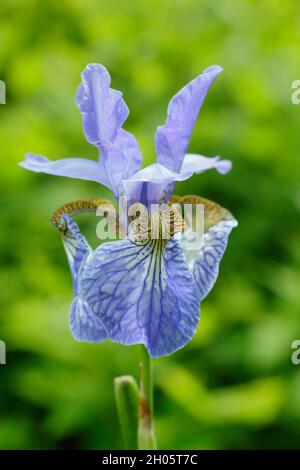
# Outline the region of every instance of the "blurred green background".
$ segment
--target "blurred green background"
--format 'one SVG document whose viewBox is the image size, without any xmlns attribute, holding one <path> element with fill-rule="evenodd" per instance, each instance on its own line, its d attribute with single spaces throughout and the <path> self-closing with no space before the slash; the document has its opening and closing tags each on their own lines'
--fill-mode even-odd
<svg viewBox="0 0 300 470">
<path fill-rule="evenodd" d="M 139 347 L 125 347 L 109 342 L 99 345 L 81 344 L 71 338 L 68 323 L 68 310 L 72 295 L 72 283 L 59 235 L 49 223 L 50 214 L 61 204 L 77 198 L 107 196 L 108 192 L 97 184 L 30 173 L 16 166 L 27 150 L 55 158 L 72 156 L 96 158 L 97 151 L 84 140 L 80 115 L 73 101 L 82 70 L 88 62 L 101 62 L 111 71 L 113 88 L 122 90 L 131 113 L 125 127 L 136 134 L 144 155 L 144 166 L 155 160 L 153 138 L 156 125 L 165 121 L 167 103 L 175 92 L 211 64 L 221 64 L 225 69 L 209 93 L 193 134 L 190 151 L 210 156 L 218 154 L 233 161 L 233 171 L 225 177 L 211 171 L 178 185 L 176 194 L 193 193 L 208 197 L 229 208 L 241 223 L 232 234 L 216 286 L 202 305 L 202 316 L 198 332 L 190 344 L 173 356 L 155 361 L 155 401 L 157 430 L 160 448 L 183 449 L 298 448 L 300 440 L 300 368 L 291 363 L 291 342 L 300 337 L 300 159 L 300 107 L 291 103 L 291 82 L 300 78 L 300 3 L 293 0 L 123 0 L 108 1 L 84 0 L 0 0 L 0 78 L 7 84 L 7 105 L 0 105 L 1 205 L 0 229 L 1 280 L 0 337 L 7 345 L 7 365 L 0 367 L 0 449 L 41 449 L 45 448 L 82 449 L 122 448 L 113 394 L 113 376 L 125 374 L 139 375 Z M 83 228 L 93 237 L 96 220 L 93 216 L 82 219 Z"/>
</svg>

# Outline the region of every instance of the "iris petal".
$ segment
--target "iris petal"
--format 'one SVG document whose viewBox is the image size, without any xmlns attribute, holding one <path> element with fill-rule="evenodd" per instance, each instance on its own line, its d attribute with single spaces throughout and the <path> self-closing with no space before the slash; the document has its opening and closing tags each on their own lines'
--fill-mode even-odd
<svg viewBox="0 0 300 470">
<path fill-rule="evenodd" d="M 108 337 L 107 336 L 105 330 L 101 321 L 90 309 L 87 303 L 78 296 L 74 298 L 74 299 L 71 305 L 70 314 L 70 324 L 71 332 L 74 338 L 80 341 L 92 342 L 96 343 L 101 342 Z"/>
<path fill-rule="evenodd" d="M 77 93 L 76 102 L 82 114 L 82 124 L 85 135 L 89 143 L 98 146 L 102 139 L 106 139 L 113 142 L 129 114 L 129 110 L 123 99 L 121 92 L 110 88 L 111 77 L 105 67 L 99 64 L 88 64 L 82 74 L 82 83 L 79 87 Z"/>
<path fill-rule="evenodd" d="M 92 251 L 84 236 L 81 233 L 77 225 L 70 216 L 63 214 L 60 224 L 64 224 L 66 229 L 63 233 L 63 243 L 67 256 L 73 280 L 75 297 L 71 305 L 70 314 L 70 325 L 72 334 L 76 340 L 95 342 L 99 342 L 103 340 L 107 337 L 105 330 L 101 322 L 91 311 L 87 303 L 78 296 L 78 277 L 88 257 Z"/>
<path fill-rule="evenodd" d="M 80 270 L 86 259 L 90 254 L 92 250 L 85 238 L 81 233 L 79 227 L 69 215 L 63 214 L 61 222 L 66 228 L 65 232 L 62 232 L 62 237 L 64 248 L 66 253 L 72 276 L 73 280 L 74 288 L 74 292 L 76 296 L 78 292 L 78 277 Z"/>
<path fill-rule="evenodd" d="M 100 163 L 88 159 L 74 158 L 52 161 L 40 155 L 27 154 L 24 162 L 20 163 L 22 167 L 35 172 L 42 172 L 59 176 L 64 176 L 98 182 L 112 189 L 117 198 L 122 188 L 122 180 L 131 176 L 140 169 L 142 158 L 137 142 L 133 135 L 123 129 L 122 126 L 129 113 L 128 109 L 122 97 L 122 93 L 109 87 L 111 79 L 105 67 L 99 64 L 89 64 L 82 73 L 82 83 L 78 90 L 76 100 L 82 114 L 82 123 L 84 132 L 88 142 L 94 145 L 99 149 L 101 156 Z"/>
<path fill-rule="evenodd" d="M 89 64 L 82 73 L 82 83 L 79 88 L 77 94 L 77 104 L 81 112 L 83 129 L 88 142 L 98 147 L 101 153 L 102 167 L 106 171 L 110 186 L 117 197 L 119 195 L 121 182 L 121 176 L 124 178 L 129 177 L 140 168 L 142 157 L 137 142 L 133 135 L 121 128 L 130 112 L 122 97 L 122 93 L 110 87 L 111 78 L 105 67 L 99 64 Z M 120 177 L 120 167 L 123 171 Z"/>
<path fill-rule="evenodd" d="M 69 177 L 98 182 L 110 188 L 110 185 L 106 173 L 100 166 L 98 162 L 92 160 L 79 158 L 69 158 L 60 160 L 52 161 L 43 156 L 29 153 L 26 154 L 24 162 L 19 163 L 20 166 L 28 170 L 39 173 L 46 173 L 52 175 Z"/>
<path fill-rule="evenodd" d="M 186 154 L 183 160 L 182 165 L 179 173 L 183 176 L 190 177 L 193 173 L 198 174 L 214 168 L 221 174 L 227 174 L 231 169 L 232 165 L 231 161 L 227 160 L 220 160 L 219 156 L 209 158 L 202 155 L 194 154 Z"/>
<path fill-rule="evenodd" d="M 181 89 L 171 100 L 168 107 L 166 124 L 157 128 L 155 140 L 157 155 L 157 161 L 172 171 L 179 172 L 189 143 L 192 131 L 200 109 L 207 93 L 211 85 L 215 79 L 222 70 L 220 66 L 215 65 L 208 68 L 200 75 Z"/>
<path fill-rule="evenodd" d="M 230 160 L 220 160 L 220 156 L 210 157 L 206 157 L 202 155 L 194 154 L 186 154 L 183 160 L 182 165 L 180 171 L 180 179 L 177 179 L 177 181 L 181 181 L 190 178 L 194 174 L 199 174 L 211 169 L 215 169 L 221 174 L 225 174 L 231 170 L 232 164 Z M 166 187 L 164 193 L 166 199 L 169 200 L 174 190 L 175 184 L 176 184 L 175 180 Z"/>
<path fill-rule="evenodd" d="M 199 319 L 199 304 L 195 285 L 191 274 L 188 269 L 179 243 L 172 238 L 163 250 L 159 240 L 150 242 L 145 245 L 137 245 L 127 239 L 120 241 L 103 244 L 92 254 L 80 276 L 79 285 L 79 292 L 81 296 L 88 304 L 91 310 L 101 321 L 109 337 L 113 340 L 126 345 L 144 343 L 152 357 L 158 357 L 170 354 L 182 347 L 190 340 L 196 330 Z"/>
<path fill-rule="evenodd" d="M 179 204 L 183 206 L 186 204 L 200 204 L 204 206 L 204 223 L 202 226 L 204 233 L 200 234 L 195 231 L 196 224 L 193 216 L 187 218 L 183 212 L 184 219 L 187 227 L 183 233 L 180 243 L 183 250 L 188 267 L 194 278 L 198 291 L 198 297 L 200 301 L 205 298 L 212 288 L 216 281 L 219 271 L 219 265 L 225 251 L 230 233 L 238 224 L 236 220 L 228 210 L 207 199 L 197 196 L 185 196 L 183 197 L 175 197 L 171 202 Z"/>
<path fill-rule="evenodd" d="M 126 177 L 129 177 L 139 170 L 141 165 L 142 159 L 142 155 L 139 148 L 136 140 L 134 136 L 130 133 L 124 129 L 120 129 L 118 133 L 114 143 L 122 152 L 126 156 L 127 172 Z M 124 166 L 124 160 L 123 163 Z"/>
<path fill-rule="evenodd" d="M 203 246 L 195 258 L 193 273 L 195 281 L 198 287 L 199 296 L 199 300 L 204 299 L 213 287 L 217 279 L 219 271 L 219 265 L 227 246 L 228 238 L 233 228 L 237 226 L 237 222 L 234 220 L 225 220 L 221 221 L 214 226 L 210 228 L 204 236 L 203 242 Z"/>
<path fill-rule="evenodd" d="M 201 155 L 187 154 L 183 161 L 182 167 L 179 173 L 173 171 L 158 163 L 154 163 L 139 171 L 123 182 L 125 193 L 129 201 L 139 201 L 146 205 L 153 203 L 164 202 L 169 201 L 175 185 L 177 181 L 182 181 L 190 178 L 195 173 L 201 173 L 210 169 L 216 169 L 219 173 L 224 174 L 231 170 L 231 162 L 228 160 L 220 160 L 219 156 L 210 158 Z"/>
</svg>

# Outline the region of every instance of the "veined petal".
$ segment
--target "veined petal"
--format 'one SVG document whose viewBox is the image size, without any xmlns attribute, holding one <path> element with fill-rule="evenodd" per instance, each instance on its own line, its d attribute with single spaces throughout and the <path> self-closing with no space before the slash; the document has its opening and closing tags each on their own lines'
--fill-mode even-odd
<svg viewBox="0 0 300 470">
<path fill-rule="evenodd" d="M 100 64 L 88 64 L 82 74 L 82 83 L 79 87 L 76 100 L 78 106 L 82 114 L 82 123 L 85 136 L 89 143 L 98 146 L 102 139 L 106 139 L 112 142 L 116 139 L 118 133 L 130 112 L 122 97 L 122 92 L 110 88 L 111 77 L 105 67 Z"/>
<path fill-rule="evenodd" d="M 192 131 L 200 109 L 207 93 L 211 85 L 215 79 L 222 70 L 220 66 L 215 65 L 208 68 L 200 75 L 181 89 L 171 100 L 168 107 L 166 124 L 158 127 L 156 133 L 155 142 L 157 154 L 157 161 L 171 170 L 179 173 L 190 139 Z"/>
<path fill-rule="evenodd" d="M 98 147 L 101 155 L 101 165 L 106 171 L 107 177 L 116 196 L 120 193 L 116 190 L 120 184 L 120 170 L 123 178 L 127 178 L 140 169 L 142 156 L 137 143 L 135 137 L 127 131 L 121 128 L 130 112 L 122 97 L 122 93 L 109 87 L 111 80 L 108 72 L 104 66 L 99 64 L 89 64 L 82 74 L 82 83 L 79 88 L 77 94 L 77 104 L 81 112 L 83 129 L 88 142 Z M 121 167 L 121 171 L 115 164 L 116 159 Z"/>
<path fill-rule="evenodd" d="M 238 224 L 236 220 L 228 210 L 209 200 L 198 196 L 186 196 L 182 197 L 175 197 L 171 202 L 179 204 L 184 208 L 184 204 L 200 204 L 204 206 L 204 223 L 202 226 L 204 233 L 200 234 L 196 232 L 195 227 L 197 227 L 193 216 L 187 218 L 183 212 L 183 215 L 186 225 L 180 243 L 183 250 L 188 267 L 194 278 L 198 291 L 198 297 L 200 301 L 209 293 L 216 281 L 219 271 L 219 265 L 225 251 L 230 233 Z"/>
<path fill-rule="evenodd" d="M 85 238 L 81 233 L 78 226 L 69 215 L 63 214 L 60 221 L 61 227 L 65 227 L 62 233 L 62 238 L 73 280 L 74 292 L 75 297 L 71 305 L 70 314 L 70 326 L 73 337 L 78 340 L 92 342 L 101 342 L 107 337 L 106 332 L 101 322 L 91 311 L 88 305 L 78 294 L 78 278 L 82 269 L 87 259 L 91 254 L 92 250 Z"/>
<path fill-rule="evenodd" d="M 101 157 L 100 166 L 107 176 L 109 182 L 109 186 L 117 199 L 123 188 L 123 181 L 134 174 L 139 169 L 141 161 L 141 153 L 139 158 L 136 157 L 136 153 L 134 149 L 133 140 L 135 140 L 132 135 L 121 129 L 115 142 L 116 143 L 111 143 L 108 139 L 103 139 L 99 145 L 99 148 L 101 152 Z M 119 144 L 122 144 L 127 147 L 127 152 L 126 156 L 121 150 Z"/>
<path fill-rule="evenodd" d="M 113 340 L 126 345 L 144 343 L 152 357 L 161 357 L 172 353 L 186 344 L 194 334 L 199 320 L 199 303 L 197 299 L 196 287 L 191 274 L 188 269 L 179 243 L 172 238 L 163 249 L 160 240 L 151 241 L 147 244 L 139 245 L 127 239 L 121 241 L 105 243 L 95 250 L 81 274 L 79 282 L 79 292 L 81 296 L 88 304 L 91 310 L 101 321 L 109 337 Z"/>
<path fill-rule="evenodd" d="M 83 341 L 97 343 L 101 342 L 107 338 L 107 335 L 101 321 L 90 309 L 87 303 L 78 296 L 74 298 L 74 299 L 71 305 L 70 314 L 70 326 L 71 332 L 74 338 L 80 341 Z"/>
<path fill-rule="evenodd" d="M 237 220 L 233 219 L 231 220 L 223 220 L 219 222 L 214 226 L 212 226 L 204 236 L 202 249 L 198 253 L 195 259 L 193 270 L 194 279 L 198 287 L 199 297 L 199 301 L 206 297 L 214 285 L 217 279 L 219 271 L 219 265 L 227 246 L 228 238 L 233 228 L 238 225 Z"/>
<path fill-rule="evenodd" d="M 100 145 L 101 153 L 101 158 L 100 165 L 101 169 L 105 172 L 109 181 L 109 185 L 113 192 L 116 198 L 117 198 L 122 190 L 122 184 L 123 180 L 127 177 L 127 173 L 128 169 L 127 164 L 128 163 L 124 157 L 124 155 L 117 146 L 113 144 L 109 141 L 105 139 L 103 139 Z"/>
<path fill-rule="evenodd" d="M 127 178 L 131 176 L 140 169 L 142 160 L 142 155 L 139 148 L 136 140 L 134 136 L 130 133 L 124 129 L 120 129 L 114 142 L 115 146 L 120 149 L 125 157 L 123 164 L 126 162 L 127 167 L 126 176 Z"/>
<path fill-rule="evenodd" d="M 92 160 L 79 158 L 69 158 L 60 160 L 52 161 L 43 156 L 30 153 L 26 154 L 24 162 L 19 163 L 20 166 L 28 170 L 39 173 L 46 173 L 51 175 L 62 176 L 81 179 L 85 180 L 94 181 L 104 185 L 110 188 L 110 184 L 104 170 L 100 166 L 98 162 Z"/>
<path fill-rule="evenodd" d="M 142 158 L 138 145 L 133 135 L 121 128 L 129 112 L 120 92 L 110 88 L 110 76 L 105 67 L 99 64 L 89 64 L 82 74 L 82 82 L 77 93 L 77 104 L 82 114 L 82 123 L 84 132 L 88 142 L 97 146 L 102 156 L 101 162 L 78 158 L 72 158 L 55 161 L 51 161 L 40 155 L 27 154 L 24 162 L 20 163 L 22 167 L 35 172 L 42 172 L 54 175 L 83 179 L 100 183 L 112 189 L 115 195 L 119 195 L 121 180 L 129 177 L 134 173 L 139 170 Z"/>
<path fill-rule="evenodd" d="M 64 247 L 66 253 L 72 276 L 73 280 L 74 290 L 76 296 L 78 292 L 78 277 L 80 270 L 88 256 L 91 254 L 92 250 L 87 241 L 85 237 L 82 235 L 78 226 L 72 218 L 68 214 L 63 214 L 60 222 L 64 229 L 61 233 L 62 233 L 62 239 Z"/>
</svg>

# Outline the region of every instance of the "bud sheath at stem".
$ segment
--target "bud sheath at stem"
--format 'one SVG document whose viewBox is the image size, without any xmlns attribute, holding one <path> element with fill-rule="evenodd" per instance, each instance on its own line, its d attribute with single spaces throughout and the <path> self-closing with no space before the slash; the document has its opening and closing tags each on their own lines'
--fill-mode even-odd
<svg viewBox="0 0 300 470">
<path fill-rule="evenodd" d="M 135 379 L 131 376 L 121 376 L 114 379 L 115 394 L 119 418 L 121 430 L 126 447 L 131 450 L 136 450 L 138 443 L 137 433 L 138 427 L 139 389 Z"/>
</svg>

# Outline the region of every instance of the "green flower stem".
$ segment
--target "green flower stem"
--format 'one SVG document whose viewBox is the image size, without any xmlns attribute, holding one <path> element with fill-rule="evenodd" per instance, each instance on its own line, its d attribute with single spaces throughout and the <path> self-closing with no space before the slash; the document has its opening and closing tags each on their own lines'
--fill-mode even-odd
<svg viewBox="0 0 300 470">
<path fill-rule="evenodd" d="M 139 412 L 138 437 L 138 449 L 148 450 L 157 449 L 157 443 L 154 426 L 153 407 L 153 364 L 152 360 L 144 346 L 142 346 L 141 380 L 140 389 Z"/>
<path fill-rule="evenodd" d="M 144 395 L 144 397 L 147 402 L 152 415 L 153 413 L 153 361 L 144 345 L 142 345 L 141 373 L 141 390 Z"/>
</svg>

